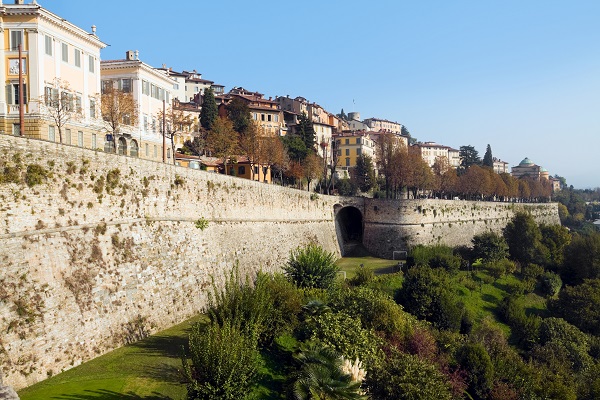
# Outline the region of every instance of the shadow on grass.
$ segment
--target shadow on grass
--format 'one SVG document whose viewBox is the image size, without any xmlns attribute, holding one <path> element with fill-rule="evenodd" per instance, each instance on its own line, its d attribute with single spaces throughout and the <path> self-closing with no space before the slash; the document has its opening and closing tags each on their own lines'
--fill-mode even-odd
<svg viewBox="0 0 600 400">
<path fill-rule="evenodd" d="M 511 293 L 513 289 L 510 285 L 503 283 L 495 282 L 494 281 L 493 286 L 505 292 L 506 293 Z"/>
<path fill-rule="evenodd" d="M 142 376 L 148 378 L 158 381 L 175 383 L 179 383 L 181 384 L 186 382 L 186 380 L 181 367 L 181 362 L 179 362 L 178 366 L 176 366 L 164 363 L 158 365 L 152 366 L 146 366 L 141 373 Z"/>
<path fill-rule="evenodd" d="M 72 400 L 172 400 L 171 397 L 165 396 L 155 392 L 149 396 L 139 396 L 131 392 L 127 393 L 120 393 L 108 390 L 101 389 L 97 390 L 86 390 L 86 393 L 82 394 L 65 395 L 61 395 L 57 397 L 51 397 L 55 399 Z"/>
<path fill-rule="evenodd" d="M 188 338 L 187 331 L 183 337 L 179 336 L 151 336 L 137 342 L 130 344 L 131 347 L 143 350 L 143 354 L 148 355 L 152 355 L 164 357 L 179 358 L 181 357 L 183 349 L 184 347 L 188 351 Z"/>
</svg>

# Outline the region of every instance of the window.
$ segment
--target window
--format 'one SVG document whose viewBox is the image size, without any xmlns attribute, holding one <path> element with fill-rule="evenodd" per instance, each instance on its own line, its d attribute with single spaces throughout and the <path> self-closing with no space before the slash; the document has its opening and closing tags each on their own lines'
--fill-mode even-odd
<svg viewBox="0 0 600 400">
<path fill-rule="evenodd" d="M 95 134 L 92 134 L 92 149 L 96 149 L 97 147 L 97 134 L 93 133 Z"/>
<path fill-rule="evenodd" d="M 90 107 L 89 105 L 90 118 L 96 118 L 96 104 L 95 99 L 90 99 Z"/>
<path fill-rule="evenodd" d="M 148 130 L 148 117 L 145 113 L 143 116 L 143 128 L 144 132 L 147 132 Z"/>
<path fill-rule="evenodd" d="M 258 119 L 257 113 L 253 113 L 253 119 L 256 120 Z"/>
<path fill-rule="evenodd" d="M 48 140 L 54 142 L 55 140 L 55 127 L 53 126 L 49 126 L 48 136 Z"/>
<path fill-rule="evenodd" d="M 148 157 L 149 155 L 149 145 L 147 142 L 145 145 L 145 156 Z"/>
<path fill-rule="evenodd" d="M 8 104 L 15 105 L 19 105 L 19 85 L 20 84 L 16 83 L 6 85 L 6 95 Z M 23 83 L 23 94 L 24 104 L 27 104 L 27 85 Z"/>
<path fill-rule="evenodd" d="M 65 132 L 65 143 L 69 145 L 71 144 L 71 129 L 66 129 Z"/>
<path fill-rule="evenodd" d="M 13 135 L 16 136 L 20 136 L 21 134 L 20 124 L 13 124 Z"/>
<path fill-rule="evenodd" d="M 91 55 L 88 56 L 89 72 L 91 73 L 95 73 L 95 58 Z"/>
<path fill-rule="evenodd" d="M 277 122 L 279 122 L 279 118 L 278 117 L 280 116 L 276 115 L 274 117 L 274 121 Z"/>
<path fill-rule="evenodd" d="M 271 115 L 267 115 L 267 121 L 271 122 L 272 118 L 272 116 Z"/>
<path fill-rule="evenodd" d="M 357 138 L 356 140 L 356 144 L 361 144 L 361 138 Z"/>
<path fill-rule="evenodd" d="M 47 35 L 45 35 L 45 54 L 51 56 L 53 55 L 53 38 Z"/>
<path fill-rule="evenodd" d="M 154 147 L 154 158 L 156 158 L 158 154 L 157 150 L 157 146 L 155 144 Z"/>
<path fill-rule="evenodd" d="M 149 95 L 149 82 L 145 80 L 142 80 L 142 94 L 147 95 Z"/>
<path fill-rule="evenodd" d="M 345 144 L 348 145 L 349 143 L 349 139 L 345 139 Z"/>
<path fill-rule="evenodd" d="M 67 62 L 68 62 L 69 57 L 68 56 L 68 46 L 66 43 L 62 43 L 62 61 Z"/>
<path fill-rule="evenodd" d="M 167 158 L 171 159 L 169 158 L 171 158 L 171 150 L 169 147 L 167 150 Z"/>
<path fill-rule="evenodd" d="M 10 50 L 17 51 L 20 44 L 21 46 L 23 42 L 23 31 L 21 30 L 11 30 L 10 33 Z"/>
<path fill-rule="evenodd" d="M 77 113 L 81 113 L 82 111 L 82 100 L 81 95 L 76 95 L 75 98 L 75 109 Z"/>
<path fill-rule="evenodd" d="M 122 117 L 122 123 L 127 125 L 131 125 L 131 117 L 128 113 L 124 113 Z"/>
<path fill-rule="evenodd" d="M 120 82 L 120 89 L 125 93 L 131 93 L 132 91 L 132 79 L 122 79 Z"/>
<path fill-rule="evenodd" d="M 73 99 L 74 101 L 74 96 L 71 94 L 67 92 L 63 91 L 61 94 L 61 102 L 63 103 L 64 107 L 67 111 L 72 111 L 74 108 Z"/>
<path fill-rule="evenodd" d="M 104 94 L 110 91 L 113 87 L 113 81 L 109 80 L 102 80 L 101 84 L 101 88 L 102 94 Z"/>
<path fill-rule="evenodd" d="M 345 149 L 345 155 L 348 156 L 350 155 L 350 149 Z"/>
<path fill-rule="evenodd" d="M 265 121 L 265 114 L 261 114 L 261 121 Z"/>
<path fill-rule="evenodd" d="M 345 166 L 350 166 L 350 158 L 346 158 L 345 161 Z"/>
<path fill-rule="evenodd" d="M 77 49 L 75 49 L 74 52 L 74 62 L 76 67 L 81 67 L 81 51 Z"/>
<path fill-rule="evenodd" d="M 359 156 L 361 155 L 361 149 L 359 148 L 360 149 L 356 149 L 356 153 L 358 157 Z"/>
<path fill-rule="evenodd" d="M 84 138 L 83 133 L 82 131 L 78 131 L 78 145 L 79 147 L 83 147 Z"/>
<path fill-rule="evenodd" d="M 245 166 L 239 166 L 238 169 L 238 174 L 239 176 L 244 175 L 245 175 Z"/>
<path fill-rule="evenodd" d="M 173 86 L 174 90 L 178 90 L 179 88 L 179 84 L 177 83 L 176 82 Z"/>
</svg>

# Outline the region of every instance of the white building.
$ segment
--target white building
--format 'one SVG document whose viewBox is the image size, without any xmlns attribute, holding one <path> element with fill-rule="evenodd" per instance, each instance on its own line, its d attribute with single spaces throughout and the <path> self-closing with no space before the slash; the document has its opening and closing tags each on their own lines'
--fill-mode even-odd
<svg viewBox="0 0 600 400">
<path fill-rule="evenodd" d="M 139 60 L 137 51 L 126 51 L 126 59 L 116 60 L 106 60 L 101 62 L 102 85 L 108 85 L 132 94 L 138 106 L 138 120 L 136 125 L 127 128 L 127 135 L 118 138 L 119 142 L 119 153 L 127 155 L 139 155 L 140 157 L 159 161 L 163 159 L 163 138 L 160 132 L 161 124 L 159 116 L 163 109 L 163 100 L 167 109 L 171 106 L 173 86 L 177 82 L 164 73 Z M 165 150 L 167 159 L 171 159 L 171 151 L 169 145 Z M 106 142 L 104 148 L 109 149 L 112 143 Z"/>
<path fill-rule="evenodd" d="M 23 0 L 18 0 L 11 4 L 2 4 L 0 11 L 0 21 L 3 32 L 0 36 L 0 57 L 5 61 L 0 69 L 0 78 L 5 84 L 6 90 L 0 91 L 0 133 L 21 134 L 25 136 L 54 141 L 60 141 L 57 127 L 44 103 L 45 96 L 68 92 L 73 107 L 77 112 L 61 127 L 63 143 L 84 147 L 98 148 L 100 137 L 97 107 L 98 95 L 100 91 L 100 50 L 106 46 L 95 34 L 95 26 L 88 32 L 72 24 L 35 3 L 25 4 Z M 22 48 L 22 65 L 24 109 L 24 128 L 21 129 L 19 115 L 19 43 Z"/>
</svg>

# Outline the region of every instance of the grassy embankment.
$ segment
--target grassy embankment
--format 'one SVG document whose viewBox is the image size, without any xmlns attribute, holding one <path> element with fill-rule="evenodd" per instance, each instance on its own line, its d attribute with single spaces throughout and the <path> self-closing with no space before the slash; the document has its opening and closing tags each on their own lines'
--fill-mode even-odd
<svg viewBox="0 0 600 400">
<path fill-rule="evenodd" d="M 201 319 L 197 317 L 133 344 L 125 346 L 23 390 L 19 394 L 22 400 L 47 399 L 94 400 L 140 399 L 151 400 L 184 399 L 186 391 L 185 386 L 182 382 L 180 357 L 182 346 L 187 345 L 187 337 L 191 324 Z M 483 272 L 478 272 L 473 280 L 467 272 L 460 272 L 455 278 L 457 294 L 471 313 L 476 324 L 488 315 L 494 318 L 497 305 L 508 293 L 508 287 L 519 279 L 512 275 L 493 281 Z M 277 371 L 282 371 L 282 366 L 278 365 L 275 357 L 265 353 L 264 377 L 256 392 L 259 398 L 268 399 L 280 399 L 284 377 Z M 377 276 L 393 272 L 396 262 L 369 257 L 341 258 L 337 263 L 349 279 L 353 277 L 361 264 L 366 268 L 373 270 Z M 394 274 L 386 276 L 370 286 L 386 291 L 391 295 L 402 286 L 402 274 Z M 545 300 L 533 293 L 526 297 L 526 307 L 530 312 L 543 313 L 545 309 Z M 510 330 L 506 325 L 499 323 L 508 334 Z"/>
</svg>

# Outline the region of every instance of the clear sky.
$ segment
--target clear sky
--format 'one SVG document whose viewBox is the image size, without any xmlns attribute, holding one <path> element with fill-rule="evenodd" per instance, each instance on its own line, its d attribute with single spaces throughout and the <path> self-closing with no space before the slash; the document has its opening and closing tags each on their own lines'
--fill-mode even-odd
<svg viewBox="0 0 600 400">
<path fill-rule="evenodd" d="M 279 95 L 302 96 L 321 105 L 332 113 L 358 111 L 362 118 L 375 117 L 400 122 L 420 141 L 431 141 L 457 148 L 473 144 L 483 158 L 487 144 L 491 145 L 493 155 L 515 166 L 525 157 L 559 175 L 577 188 L 600 187 L 600 1 L 509 0 L 495 1 L 304 0 L 300 1 L 258 0 L 191 0 L 185 1 L 123 0 L 37 0 L 42 6 L 86 30 L 96 24 L 98 37 L 109 45 L 101 54 L 102 59 L 123 58 L 126 50 L 139 50 L 141 60 L 155 67 L 165 64 L 177 71 L 197 69 L 205 78 L 226 86 L 226 91 L 236 85 L 274 97 Z"/>
</svg>

